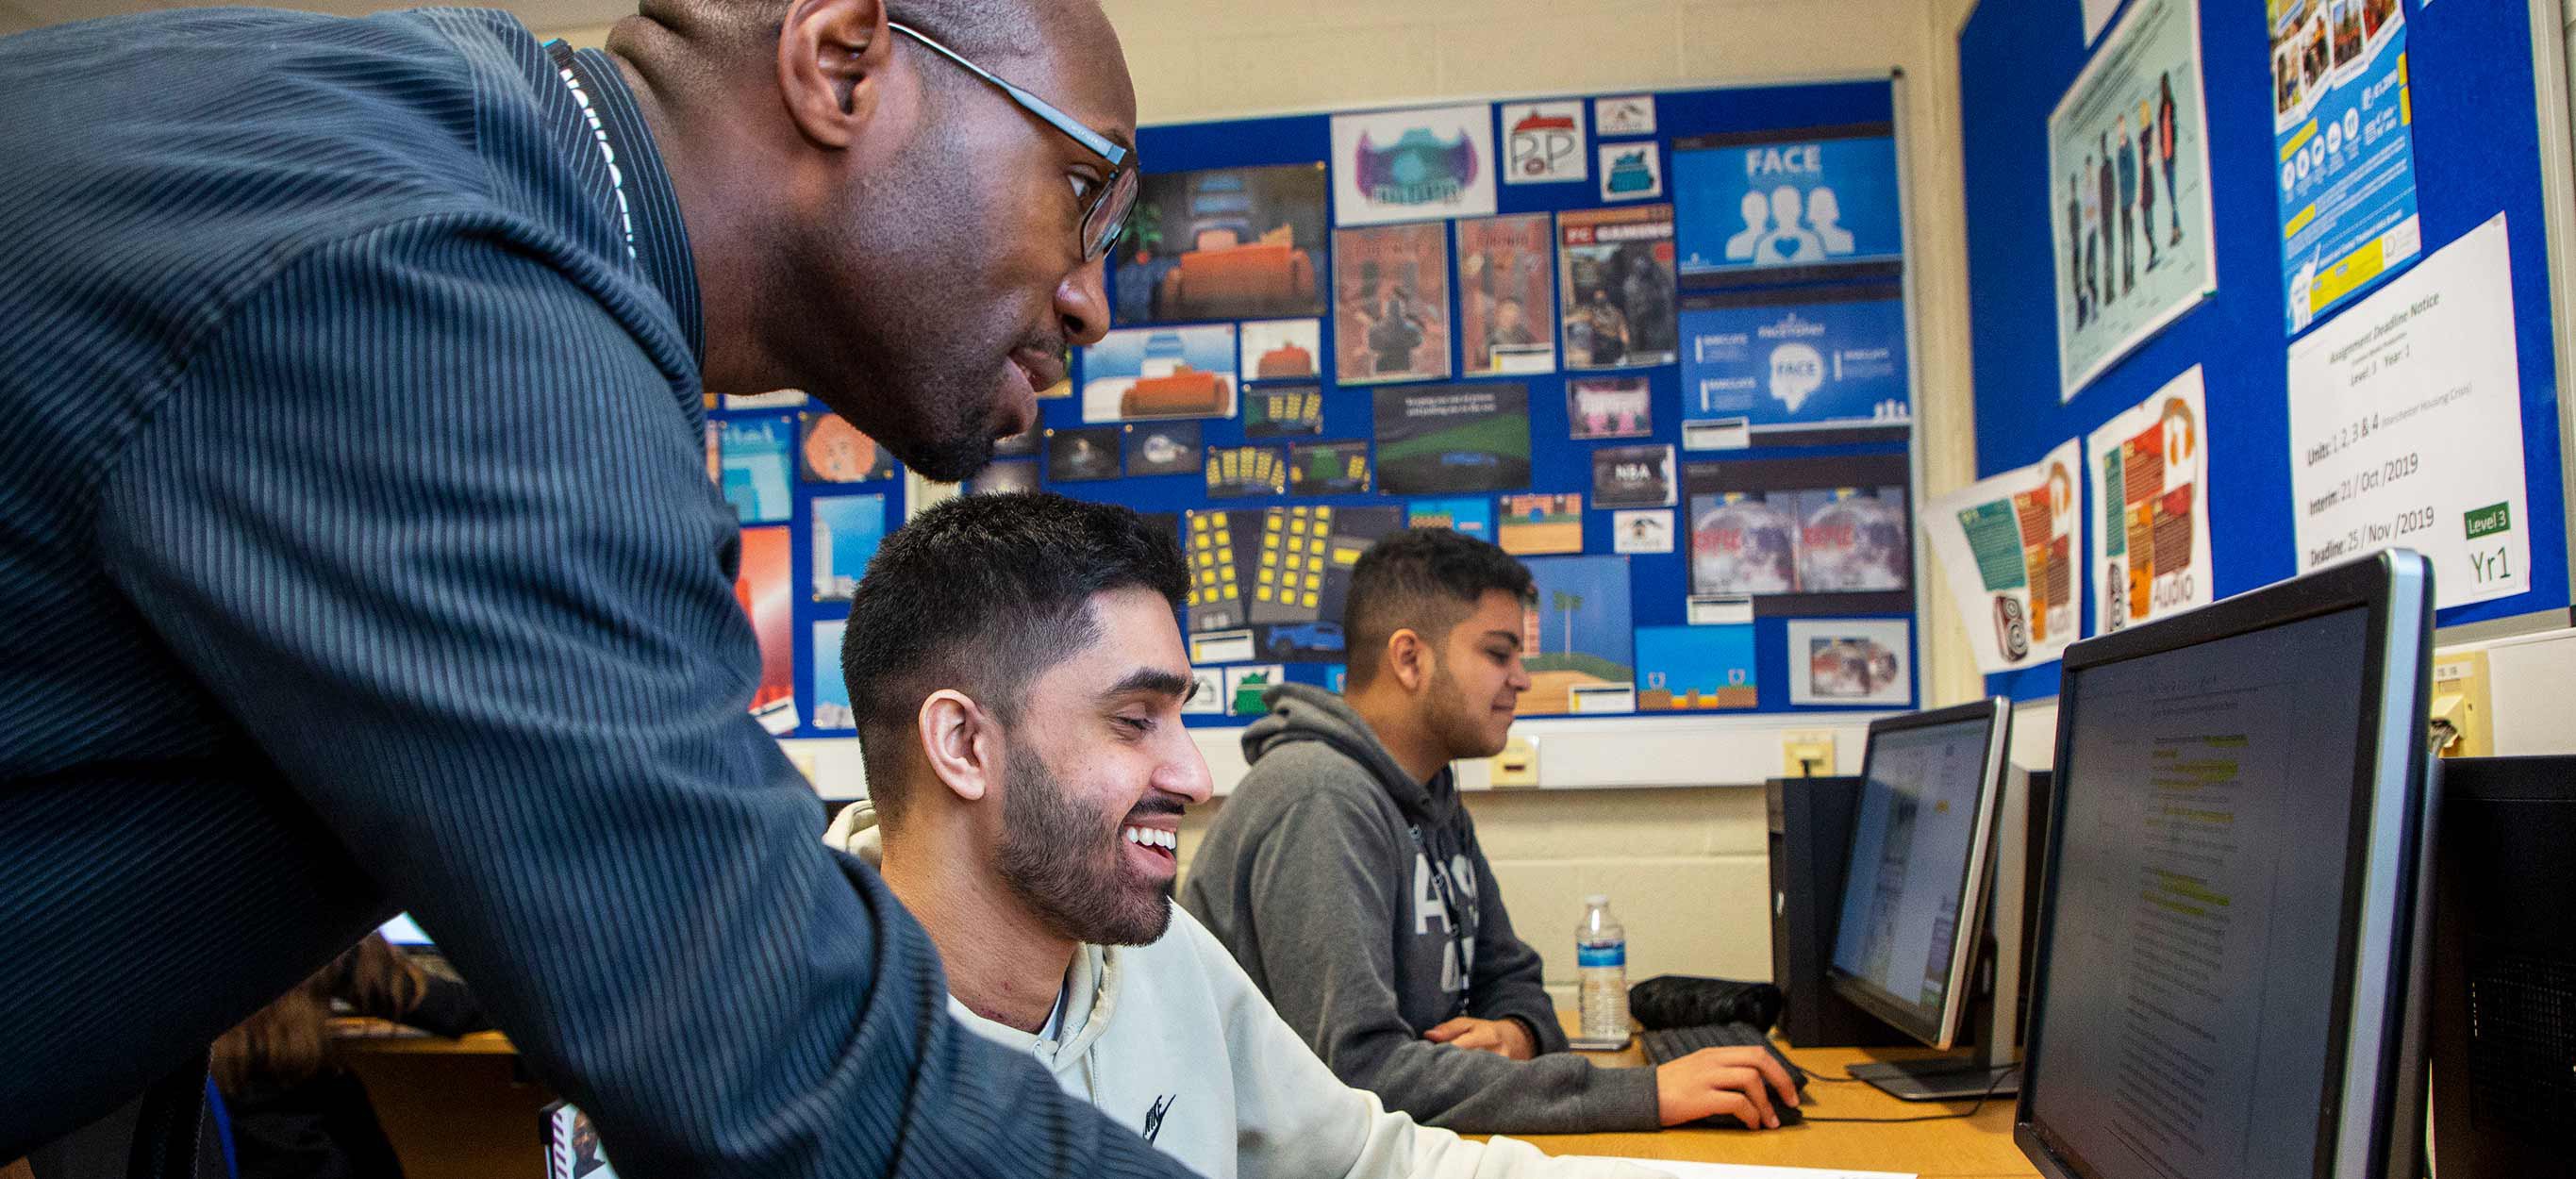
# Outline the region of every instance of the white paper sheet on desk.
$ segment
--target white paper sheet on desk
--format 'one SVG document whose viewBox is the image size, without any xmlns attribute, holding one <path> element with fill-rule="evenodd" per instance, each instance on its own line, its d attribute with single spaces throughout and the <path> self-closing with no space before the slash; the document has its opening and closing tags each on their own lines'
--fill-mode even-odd
<svg viewBox="0 0 2576 1179">
<path fill-rule="evenodd" d="M 1915 1174 L 1851 1170 L 1765 1166 L 1623 1158 L 1606 1160 L 1667 1173 L 1677 1179 L 1918 1179 Z"/>
</svg>

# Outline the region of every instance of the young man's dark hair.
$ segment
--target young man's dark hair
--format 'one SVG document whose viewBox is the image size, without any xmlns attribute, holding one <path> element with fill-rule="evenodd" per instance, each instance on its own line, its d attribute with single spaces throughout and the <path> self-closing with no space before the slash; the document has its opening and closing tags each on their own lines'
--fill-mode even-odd
<svg viewBox="0 0 2576 1179">
<path fill-rule="evenodd" d="M 1153 591 L 1178 610 L 1187 588 L 1186 564 L 1171 536 L 1131 510 L 1043 492 L 962 496 L 932 508 L 885 539 L 853 597 L 841 655 L 875 806 L 890 821 L 899 819 L 905 800 L 897 785 L 915 711 L 928 691 L 944 686 L 965 690 L 1009 723 L 1035 674 L 1096 636 L 1090 601 L 1104 591 L 1136 585 Z"/>
<path fill-rule="evenodd" d="M 1348 696 L 1290 683 L 1270 691 L 1271 712 L 1244 731 L 1248 770 L 1198 846 L 1181 899 L 1340 1078 L 1427 1124 L 1468 1132 L 1585 1132 L 1645 1129 L 1729 1113 L 1751 1126 L 1777 1125 L 1765 1082 L 1794 1106 L 1787 1080 L 1760 1049 L 1711 1049 L 1653 1069 L 1597 1069 L 1570 1053 L 1542 979 L 1540 956 L 1516 935 L 1448 763 L 1501 751 L 1529 676 L 1520 662 L 1533 577 L 1499 547 L 1443 529 L 1412 529 L 1378 542 L 1356 563 L 1346 606 Z"/>
<path fill-rule="evenodd" d="M 1346 598 L 1344 624 L 1349 652 L 1348 681 L 1353 690 L 1367 687 L 1377 675 L 1379 660 L 1366 656 L 1383 651 L 1396 630 L 1410 627 L 1430 636 L 1445 634 L 1475 609 L 1485 592 L 1500 591 L 1526 602 L 1534 599 L 1534 580 L 1524 565 L 1495 546 L 1444 528 L 1419 528 L 1402 531 L 1371 546 L 1355 564 Z"/>
</svg>

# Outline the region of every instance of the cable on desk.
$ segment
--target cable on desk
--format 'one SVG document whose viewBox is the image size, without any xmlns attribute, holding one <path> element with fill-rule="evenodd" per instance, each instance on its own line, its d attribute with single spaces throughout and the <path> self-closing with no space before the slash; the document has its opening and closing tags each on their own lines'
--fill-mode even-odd
<svg viewBox="0 0 2576 1179">
<path fill-rule="evenodd" d="M 1885 1118 L 1803 1116 L 1803 1122 L 1828 1123 L 1873 1123 L 1892 1124 L 1961 1119 L 1972 1117 L 1979 1112 L 2006 1080 L 2018 1074 L 2021 1070 L 2018 1064 L 1997 1073 L 1987 1088 L 1966 1110 L 1948 1113 Z M 1842 1078 L 1809 1078 L 1842 1081 L 1857 1081 L 1862 1079 L 1846 1075 Z M 1952 1071 L 1966 1072 L 1984 1070 L 1971 1068 Z"/>
</svg>

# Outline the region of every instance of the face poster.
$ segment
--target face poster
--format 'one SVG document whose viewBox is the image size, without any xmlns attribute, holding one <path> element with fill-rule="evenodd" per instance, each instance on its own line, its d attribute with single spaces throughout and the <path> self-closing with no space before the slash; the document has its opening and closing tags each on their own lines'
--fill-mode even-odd
<svg viewBox="0 0 2576 1179">
<path fill-rule="evenodd" d="M 1824 440 L 1798 436 L 1852 430 L 1902 433 L 1910 422 L 1910 393 L 1904 304 L 1897 283 L 1751 289 L 1690 295 L 1681 314 L 1683 420 L 1742 424 L 1759 444 Z"/>
<path fill-rule="evenodd" d="M 1458 222 L 1458 249 L 1457 266 L 1460 306 L 1461 374 L 1471 376 L 1516 373 L 1545 373 L 1555 370 L 1552 231 L 1549 215 L 1543 213 Z"/>
<path fill-rule="evenodd" d="M 1446 378 L 1449 374 L 1449 242 L 1445 225 L 1432 223 L 1336 231 L 1334 251 L 1336 374 L 1343 385 Z"/>
<path fill-rule="evenodd" d="M 1528 386 L 1515 383 L 1472 383 L 1389 388 L 1376 391 L 1373 417 L 1380 488 L 1391 495 L 1441 495 L 1526 488 L 1530 478 Z"/>
<path fill-rule="evenodd" d="M 1620 368 L 1672 363 L 1677 353 L 1676 305 L 1672 205 L 1658 204 L 1563 212 L 1558 216 L 1560 287 L 1565 369 L 1571 370 Z"/>
<path fill-rule="evenodd" d="M 1135 209 L 1114 250 L 1110 279 L 1117 323 L 1145 324 L 1191 320 L 1310 316 L 1322 313 L 1326 183 L 1322 164 L 1303 164 L 1142 175 Z"/>
<path fill-rule="evenodd" d="M 1680 272 L 1697 286 L 1850 277 L 1854 271 L 1884 271 L 1903 258 L 1902 218 L 1893 132 L 1887 123 L 1854 126 L 1736 133 L 1688 138 L 1676 142 L 1673 161 L 1675 198 L 1682 230 Z"/>
<path fill-rule="evenodd" d="M 1492 108 L 1484 103 L 1333 116 L 1330 123 L 1334 185 L 1334 225 L 1344 227 L 1488 216 L 1496 211 L 1496 167 Z"/>
</svg>

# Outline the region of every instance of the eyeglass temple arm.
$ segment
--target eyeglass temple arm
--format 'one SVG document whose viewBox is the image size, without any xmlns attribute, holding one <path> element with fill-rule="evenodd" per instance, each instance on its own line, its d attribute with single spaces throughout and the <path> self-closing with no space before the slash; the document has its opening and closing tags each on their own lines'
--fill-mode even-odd
<svg viewBox="0 0 2576 1179">
<path fill-rule="evenodd" d="M 1114 167 L 1122 166 L 1127 162 L 1128 151 L 1016 85 L 989 72 L 938 41 L 902 23 L 889 21 L 889 28 L 910 37 L 971 73 L 1003 90 L 1026 109 L 1108 161 Z"/>
</svg>

